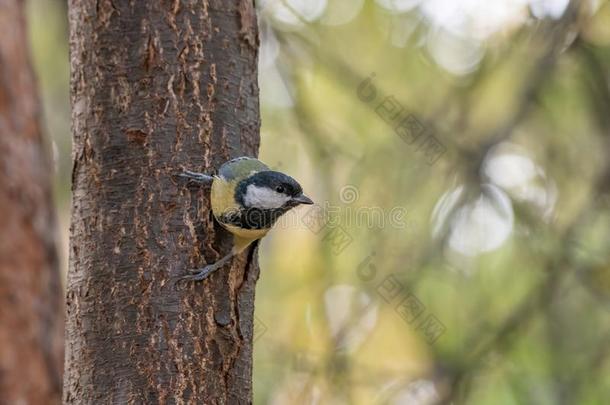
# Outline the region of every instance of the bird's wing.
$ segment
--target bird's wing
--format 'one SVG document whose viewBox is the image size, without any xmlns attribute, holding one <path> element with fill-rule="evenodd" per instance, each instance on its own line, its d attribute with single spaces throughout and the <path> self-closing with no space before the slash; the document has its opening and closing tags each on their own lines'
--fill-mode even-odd
<svg viewBox="0 0 610 405">
<path fill-rule="evenodd" d="M 227 181 L 231 181 L 241 179 L 247 177 L 253 173 L 270 170 L 267 166 L 257 159 L 250 157 L 244 157 L 246 156 L 233 159 L 223 164 L 218 171 L 219 176 Z"/>
</svg>

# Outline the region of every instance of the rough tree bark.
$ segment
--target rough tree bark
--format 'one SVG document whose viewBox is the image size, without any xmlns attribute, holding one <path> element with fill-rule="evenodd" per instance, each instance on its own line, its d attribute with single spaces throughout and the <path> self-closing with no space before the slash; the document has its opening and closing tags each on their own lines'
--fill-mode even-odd
<svg viewBox="0 0 610 405">
<path fill-rule="evenodd" d="M 204 282 L 175 287 L 174 280 L 189 270 L 213 262 L 231 249 L 231 238 L 212 221 L 209 211 L 208 189 L 191 189 L 171 177 L 183 168 L 211 172 L 230 157 L 258 154 L 260 118 L 259 114 L 257 76 L 258 35 L 253 0 L 182 0 L 164 1 L 72 0 L 69 5 L 71 63 L 71 93 L 73 129 L 73 205 L 68 279 L 64 403 L 113 404 L 173 403 L 238 404 L 251 403 L 252 342 L 254 286 L 259 274 L 254 251 L 249 251 L 233 261 L 231 269 L 223 269 Z"/>
<path fill-rule="evenodd" d="M 62 291 L 54 242 L 55 227 L 50 180 L 50 162 L 47 156 L 39 121 L 40 109 L 36 85 L 29 59 L 23 7 L 23 2 L 16 0 L 0 0 L 0 404 L 58 404 L 61 398 L 61 369 L 63 354 Z"/>
</svg>

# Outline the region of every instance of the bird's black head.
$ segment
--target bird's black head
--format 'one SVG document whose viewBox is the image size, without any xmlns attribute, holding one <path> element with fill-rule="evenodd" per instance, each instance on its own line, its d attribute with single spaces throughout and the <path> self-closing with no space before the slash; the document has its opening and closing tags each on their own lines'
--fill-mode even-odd
<svg viewBox="0 0 610 405">
<path fill-rule="evenodd" d="M 279 172 L 273 171 L 263 171 L 250 176 L 238 183 L 235 192 L 235 199 L 242 207 L 249 208 L 255 208 L 263 210 L 275 210 L 279 209 L 286 210 L 301 204 L 313 204 L 313 201 L 303 194 L 302 188 L 298 182 L 289 176 Z"/>
</svg>

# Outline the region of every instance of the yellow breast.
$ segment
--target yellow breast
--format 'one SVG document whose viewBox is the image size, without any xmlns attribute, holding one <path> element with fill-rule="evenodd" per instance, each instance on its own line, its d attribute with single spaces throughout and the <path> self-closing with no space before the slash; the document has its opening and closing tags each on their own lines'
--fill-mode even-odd
<svg viewBox="0 0 610 405">
<path fill-rule="evenodd" d="M 270 229 L 243 229 L 232 225 L 226 224 L 221 223 L 222 226 L 234 235 L 234 248 L 237 254 L 242 251 L 253 242 L 263 237 L 267 234 Z"/>
<path fill-rule="evenodd" d="M 235 201 L 234 196 L 235 188 L 237 181 L 227 181 L 220 177 L 215 177 L 211 189 L 211 200 L 212 212 L 219 223 L 226 229 L 234 235 L 234 248 L 237 253 L 241 252 L 250 244 L 254 241 L 261 238 L 266 235 L 269 229 L 243 229 L 233 225 L 222 223 L 219 217 L 224 213 L 239 209 L 239 205 Z"/>
<path fill-rule="evenodd" d="M 229 212 L 232 210 L 237 210 L 239 207 L 234 198 L 235 188 L 237 181 L 227 181 L 220 177 L 215 176 L 211 188 L 211 204 L 213 213 L 217 218 L 224 213 Z"/>
</svg>

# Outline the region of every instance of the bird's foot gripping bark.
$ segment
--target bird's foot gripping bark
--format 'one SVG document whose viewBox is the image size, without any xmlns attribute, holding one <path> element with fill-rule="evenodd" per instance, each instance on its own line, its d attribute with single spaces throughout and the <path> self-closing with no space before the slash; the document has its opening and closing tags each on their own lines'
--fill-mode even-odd
<svg viewBox="0 0 610 405">
<path fill-rule="evenodd" d="M 175 175 L 180 178 L 184 178 L 188 180 L 189 183 L 194 183 L 202 185 L 207 185 L 211 184 L 213 180 L 213 176 L 211 176 L 201 173 L 191 171 L 187 170 L 182 170 L 184 171 Z"/>
<path fill-rule="evenodd" d="M 204 280 L 209 277 L 212 273 L 221 268 L 236 254 L 233 252 L 231 252 L 216 262 L 212 264 L 206 266 L 200 269 L 191 270 L 192 274 L 182 277 L 177 281 L 200 281 Z"/>
</svg>

